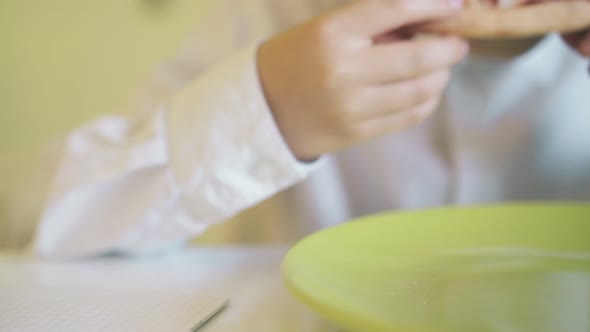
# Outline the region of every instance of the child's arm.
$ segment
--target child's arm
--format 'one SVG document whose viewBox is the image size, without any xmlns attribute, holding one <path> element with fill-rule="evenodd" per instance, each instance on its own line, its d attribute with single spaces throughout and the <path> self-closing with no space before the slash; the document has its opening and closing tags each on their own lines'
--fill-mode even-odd
<svg viewBox="0 0 590 332">
<path fill-rule="evenodd" d="M 40 254 L 54 256 L 83 256 L 115 251 L 130 253 L 157 251 L 179 244 L 204 231 L 211 223 L 221 221 L 287 186 L 303 179 L 311 167 L 297 162 L 283 142 L 259 87 L 255 60 L 258 41 L 271 31 L 254 28 L 263 19 L 272 20 L 260 13 L 267 10 L 258 9 L 247 15 L 232 5 L 252 5 L 258 1 L 240 0 L 216 1 L 196 28 L 195 32 L 174 58 L 156 71 L 153 77 L 142 86 L 125 114 L 100 118 L 72 132 L 63 146 L 64 153 L 34 241 L 34 250 Z"/>
<path fill-rule="evenodd" d="M 37 252 L 55 256 L 74 256 L 100 254 L 113 251 L 142 253 L 161 250 L 200 234 L 208 227 L 268 198 L 305 177 L 313 166 L 299 162 L 296 157 L 307 159 L 409 126 L 423 119 L 435 106 L 448 78 L 448 68 L 465 54 L 466 47 L 461 41 L 452 38 L 373 45 L 373 35 L 418 20 L 453 13 L 448 0 L 424 1 L 407 0 L 391 1 L 363 0 L 352 6 L 332 12 L 281 34 L 265 43 L 257 56 L 256 36 L 248 36 L 251 46 L 242 46 L 235 38 L 247 30 L 253 18 L 228 19 L 223 7 L 232 1 L 219 2 L 218 10 L 200 30 L 196 58 L 189 56 L 176 62 L 159 77 L 155 100 L 134 115 L 103 118 L 74 132 L 67 142 L 65 155 L 34 244 Z M 259 72 L 265 89 L 260 85 Z"/>
</svg>

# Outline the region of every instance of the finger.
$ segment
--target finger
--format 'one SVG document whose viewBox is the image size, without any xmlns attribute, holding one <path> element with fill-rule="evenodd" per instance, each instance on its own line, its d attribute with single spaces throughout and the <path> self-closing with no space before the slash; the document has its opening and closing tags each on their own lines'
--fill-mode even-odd
<svg viewBox="0 0 590 332">
<path fill-rule="evenodd" d="M 409 24 L 446 17 L 454 14 L 462 8 L 463 0 L 358 0 L 333 12 L 334 20 L 351 34 L 359 37 L 368 38 L 385 33 Z"/>
<path fill-rule="evenodd" d="M 383 86 L 375 86 L 368 88 L 361 103 L 365 106 L 361 117 L 365 119 L 379 117 L 389 114 L 398 112 L 416 107 L 428 101 L 438 97 L 442 94 L 450 79 L 450 70 L 442 70 L 414 79 Z"/>
<path fill-rule="evenodd" d="M 434 98 L 404 112 L 395 113 L 391 113 L 385 116 L 368 120 L 362 123 L 360 129 L 361 133 L 366 137 L 376 137 L 399 132 L 403 130 L 414 126 L 426 120 L 437 108 L 440 102 L 440 98 Z"/>
<path fill-rule="evenodd" d="M 579 32 L 572 33 L 570 34 L 566 34 L 562 35 L 563 40 L 570 46 L 575 49 L 576 49 L 588 32 L 586 31 L 581 31 Z"/>
<path fill-rule="evenodd" d="M 444 37 L 405 41 L 375 46 L 360 53 L 355 65 L 351 67 L 352 75 L 367 83 L 376 84 L 386 84 L 418 77 L 437 71 L 448 68 L 459 62 L 467 55 L 469 47 L 467 42 L 456 37 Z"/>
<path fill-rule="evenodd" d="M 563 40 L 571 47 L 580 53 L 585 56 L 590 56 L 590 29 L 585 29 L 587 30 L 579 31 L 574 33 L 562 35 Z"/>
<path fill-rule="evenodd" d="M 583 55 L 587 57 L 590 57 L 590 33 L 587 33 L 583 39 L 581 41 L 578 47 L 578 49 L 582 54 Z"/>
<path fill-rule="evenodd" d="M 484 15 L 480 10 L 465 10 L 449 19 L 436 20 L 412 27 L 414 31 L 429 32 L 445 34 L 451 34 L 471 38 L 487 39 L 492 38 L 509 38 L 539 36 L 552 32 L 568 33 L 587 28 L 590 24 L 590 2 L 582 0 L 564 2 L 558 1 L 535 5 L 521 7 L 505 10 L 486 11 Z"/>
</svg>

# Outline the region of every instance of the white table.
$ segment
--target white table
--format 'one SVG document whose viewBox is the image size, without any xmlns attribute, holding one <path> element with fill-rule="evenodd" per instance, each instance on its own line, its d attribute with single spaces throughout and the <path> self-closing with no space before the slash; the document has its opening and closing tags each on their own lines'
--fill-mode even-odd
<svg viewBox="0 0 590 332">
<path fill-rule="evenodd" d="M 235 248 L 194 248 L 159 259 L 127 260 L 114 258 L 102 259 L 97 263 L 110 267 L 101 271 L 109 271 L 105 278 L 133 278 L 138 287 L 159 287 L 166 291 L 182 290 L 183 288 L 202 289 L 203 294 L 221 294 L 230 299 L 230 306 L 201 330 L 205 332 L 233 332 L 242 331 L 269 332 L 273 331 L 290 332 L 332 332 L 337 330 L 294 299 L 284 287 L 280 275 L 280 263 L 287 249 L 275 247 L 237 247 Z M 40 262 L 30 258 L 6 254 L 0 256 L 3 263 L 9 262 L 20 271 L 24 269 L 45 282 L 61 282 L 65 270 L 69 273 L 94 273 L 97 262 Z M 167 280 L 166 285 L 161 284 L 160 280 Z M 138 270 L 142 277 L 137 279 Z M 92 278 L 98 280 L 104 278 Z"/>
</svg>

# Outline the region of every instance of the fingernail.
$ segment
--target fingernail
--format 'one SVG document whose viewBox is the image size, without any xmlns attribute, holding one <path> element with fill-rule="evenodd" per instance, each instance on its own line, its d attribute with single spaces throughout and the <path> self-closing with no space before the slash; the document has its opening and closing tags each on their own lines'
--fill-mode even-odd
<svg viewBox="0 0 590 332">
<path fill-rule="evenodd" d="M 463 7 L 463 0 L 449 0 L 450 5 L 452 9 L 457 10 L 461 10 Z"/>
</svg>

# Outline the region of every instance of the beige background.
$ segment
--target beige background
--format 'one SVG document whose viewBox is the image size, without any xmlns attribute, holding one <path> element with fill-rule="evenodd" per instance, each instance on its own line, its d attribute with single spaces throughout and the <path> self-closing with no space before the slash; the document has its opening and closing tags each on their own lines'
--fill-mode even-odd
<svg viewBox="0 0 590 332">
<path fill-rule="evenodd" d="M 175 52 L 181 40 L 186 37 L 194 23 L 204 12 L 210 0 L 56 0 L 49 1 L 35 0 L 0 0 L 0 148 L 4 151 L 38 143 L 93 117 L 97 114 L 116 110 L 125 100 L 133 89 L 149 72 L 153 66 Z"/>
<path fill-rule="evenodd" d="M 18 246 L 27 240 L 31 225 L 22 221 L 36 219 L 38 204 L 45 195 L 44 190 L 30 190 L 35 187 L 43 188 L 52 171 L 44 161 L 54 157 L 38 153 L 48 142 L 64 135 L 73 128 L 101 114 L 114 113 L 123 108 L 135 90 L 157 65 L 175 53 L 214 0 L 0 0 L 0 245 Z M 7 224 L 7 220 L 19 220 L 18 224 Z"/>
</svg>

